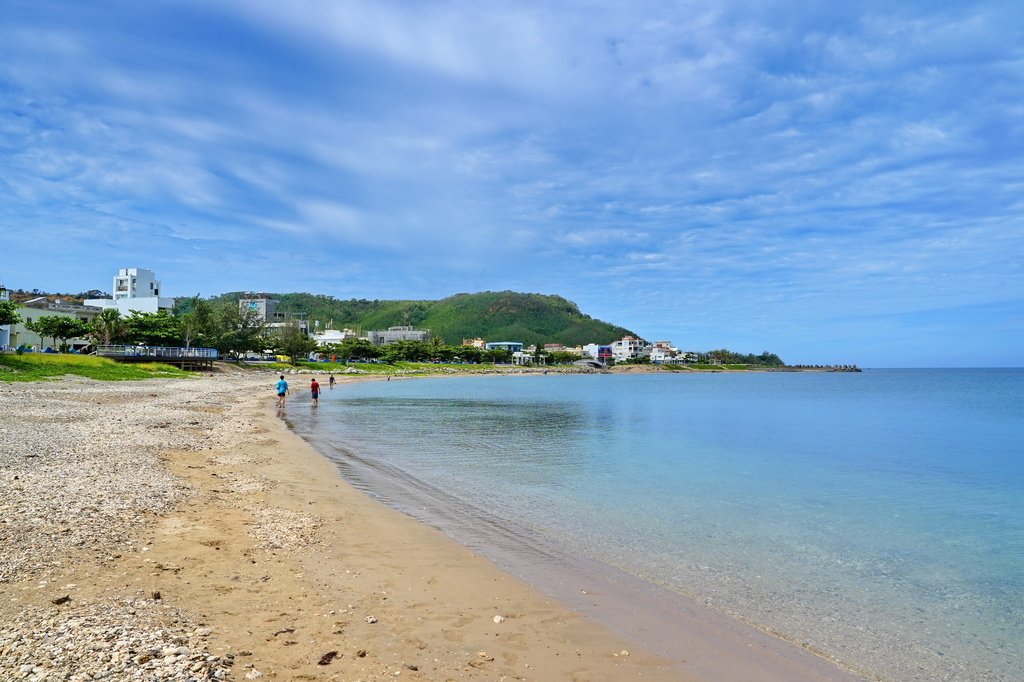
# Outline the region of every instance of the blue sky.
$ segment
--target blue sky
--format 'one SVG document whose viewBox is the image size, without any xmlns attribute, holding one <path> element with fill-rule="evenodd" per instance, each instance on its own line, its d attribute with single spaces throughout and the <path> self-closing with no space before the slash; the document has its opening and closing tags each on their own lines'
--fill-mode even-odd
<svg viewBox="0 0 1024 682">
<path fill-rule="evenodd" d="M 454 293 L 504 289 L 559 294 L 578 302 L 584 312 L 688 349 L 771 350 L 791 362 L 854 362 L 864 366 L 1020 366 L 1024 337 L 1024 3 L 1008 2 L 641 2 L 390 2 L 386 1 L 60 2 L 7 0 L 0 15 L 0 283 L 15 288 L 73 291 L 108 287 L 117 267 L 153 268 L 170 295 L 211 295 L 234 290 L 307 291 L 345 298 L 440 298 Z"/>
</svg>

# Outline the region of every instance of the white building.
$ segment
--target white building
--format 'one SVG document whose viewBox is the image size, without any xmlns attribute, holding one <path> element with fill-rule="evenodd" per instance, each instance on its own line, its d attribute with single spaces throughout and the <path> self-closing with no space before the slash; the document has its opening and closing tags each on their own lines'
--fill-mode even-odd
<svg viewBox="0 0 1024 682">
<path fill-rule="evenodd" d="M 673 346 L 670 341 L 655 341 L 650 350 L 650 360 L 652 364 L 682 364 L 696 362 L 698 358 L 698 354 L 694 352 L 681 350 Z"/>
<path fill-rule="evenodd" d="M 10 346 L 10 325 L 0 325 L 0 351 L 7 350 Z M 4 288 L 0 286 L 0 301 L 9 301 L 9 292 Z"/>
<path fill-rule="evenodd" d="M 134 311 L 145 313 L 155 313 L 161 310 L 171 310 L 175 302 L 174 298 L 160 296 L 161 286 L 153 271 L 141 268 L 121 268 L 113 279 L 113 299 L 91 299 L 84 301 L 85 305 L 106 309 L 116 309 L 124 316 L 131 316 Z"/>
<path fill-rule="evenodd" d="M 24 302 L 18 312 L 22 321 L 12 327 L 7 343 L 13 347 L 23 346 L 41 350 L 56 341 L 51 338 L 42 336 L 27 328 L 28 324 L 35 322 L 44 317 L 67 316 L 73 317 L 90 324 L 101 312 L 100 308 L 63 302 L 59 299 L 53 302 L 43 297 L 39 297 Z M 90 340 L 86 338 L 73 338 L 68 340 L 68 344 L 73 349 L 78 350 L 90 345 Z"/>
<path fill-rule="evenodd" d="M 536 364 L 545 365 L 546 363 L 546 358 L 542 356 L 537 357 L 533 352 L 517 351 L 512 354 L 512 365 L 523 366 Z"/>
<path fill-rule="evenodd" d="M 673 346 L 670 341 L 655 341 L 651 347 L 649 356 L 651 364 L 664 364 L 669 362 L 680 352 Z"/>
<path fill-rule="evenodd" d="M 417 330 L 410 326 L 393 326 L 384 331 L 368 331 L 367 336 L 368 340 L 375 346 L 381 346 L 405 340 L 412 341 L 425 341 L 429 338 L 430 334 L 429 330 Z"/>
<path fill-rule="evenodd" d="M 620 340 L 612 343 L 612 352 L 616 362 L 623 362 L 638 358 L 644 355 L 647 350 L 648 344 L 642 339 L 631 336 L 625 336 Z"/>
<path fill-rule="evenodd" d="M 605 364 L 614 361 L 615 357 L 613 353 L 613 349 L 611 345 L 597 344 L 589 344 L 582 346 L 582 357 L 588 357 Z"/>
<path fill-rule="evenodd" d="M 319 346 L 323 346 L 335 344 L 340 344 L 346 340 L 359 338 L 355 331 L 346 328 L 342 330 L 327 329 L 322 332 L 314 334 L 313 337 Z"/>
</svg>

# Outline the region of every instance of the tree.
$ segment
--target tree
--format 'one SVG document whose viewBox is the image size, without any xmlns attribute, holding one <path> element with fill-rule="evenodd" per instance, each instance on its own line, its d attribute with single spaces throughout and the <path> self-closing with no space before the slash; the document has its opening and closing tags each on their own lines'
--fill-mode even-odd
<svg viewBox="0 0 1024 682">
<path fill-rule="evenodd" d="M 495 349 L 486 351 L 485 356 L 489 361 L 495 364 L 509 364 L 512 360 L 512 352 L 505 349 L 499 349 Z"/>
<path fill-rule="evenodd" d="M 549 354 L 552 364 L 570 364 L 582 358 L 580 356 L 574 353 L 562 351 L 554 351 Z"/>
<path fill-rule="evenodd" d="M 376 358 L 380 356 L 380 349 L 366 339 L 347 338 L 342 343 L 331 348 L 330 352 L 346 362 L 353 358 L 368 359 Z"/>
<path fill-rule="evenodd" d="M 290 322 L 284 326 L 278 334 L 276 340 L 276 346 L 286 355 L 290 357 L 291 364 L 295 365 L 299 358 L 303 358 L 317 347 L 316 341 L 308 336 L 299 326 L 297 322 Z"/>
<path fill-rule="evenodd" d="M 482 349 L 472 346 L 461 346 L 457 348 L 456 353 L 462 361 L 475 364 L 480 363 L 484 356 L 484 352 Z"/>
<path fill-rule="evenodd" d="M 90 331 L 90 336 L 98 343 L 109 345 L 123 341 L 127 330 L 127 323 L 116 308 L 106 308 L 93 320 Z"/>
<path fill-rule="evenodd" d="M 138 344 L 150 346 L 176 346 L 180 344 L 182 337 L 180 320 L 172 316 L 165 310 L 161 310 L 155 313 L 144 313 L 132 310 L 133 315 L 127 318 L 125 335 L 128 342 Z"/>
<path fill-rule="evenodd" d="M 211 309 L 212 331 L 204 341 L 223 354 L 235 354 L 238 361 L 245 352 L 263 350 L 269 343 L 266 338 L 266 325 L 257 311 L 248 309 L 242 310 L 235 301 L 228 301 Z M 202 326 L 201 317 L 194 320 L 197 325 Z"/>
<path fill-rule="evenodd" d="M 19 307 L 18 304 L 12 301 L 0 301 L 0 326 L 12 325 L 20 322 L 21 318 L 17 311 Z"/>
<path fill-rule="evenodd" d="M 180 322 L 184 343 L 186 348 L 196 345 L 203 346 L 214 346 L 221 330 L 215 310 L 209 302 L 197 296 L 176 304 L 175 310 Z"/>
<path fill-rule="evenodd" d="M 59 348 L 62 353 L 66 351 L 69 339 L 88 335 L 92 327 L 87 323 L 75 317 L 63 316 L 44 316 L 25 326 L 44 339 L 49 336 L 55 343 L 59 338 L 60 342 Z"/>
</svg>

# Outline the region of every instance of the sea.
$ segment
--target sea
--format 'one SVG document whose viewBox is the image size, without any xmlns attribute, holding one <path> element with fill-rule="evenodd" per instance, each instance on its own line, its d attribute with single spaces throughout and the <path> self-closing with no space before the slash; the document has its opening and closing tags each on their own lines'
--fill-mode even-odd
<svg viewBox="0 0 1024 682">
<path fill-rule="evenodd" d="M 889 680 L 1024 680 L 1024 369 L 868 369 L 860 373 L 758 372 L 474 376 L 376 381 L 340 385 L 324 394 L 318 407 L 294 399 L 287 415 L 292 428 L 338 465 L 342 475 L 368 494 L 435 527 L 545 590 L 570 594 L 579 579 L 557 579 L 559 565 L 603 567 L 805 647 L 862 675 Z"/>
</svg>

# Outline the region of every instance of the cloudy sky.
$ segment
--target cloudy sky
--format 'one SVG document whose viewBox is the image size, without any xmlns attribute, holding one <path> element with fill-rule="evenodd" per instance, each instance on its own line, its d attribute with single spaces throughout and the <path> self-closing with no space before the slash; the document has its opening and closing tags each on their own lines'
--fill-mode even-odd
<svg viewBox="0 0 1024 682">
<path fill-rule="evenodd" d="M 572 2 L 272 0 L 137 2 L 5 0 L 0 21 L 0 285 L 55 291 L 106 290 L 117 267 L 153 268 L 170 295 L 211 295 L 232 290 L 307 291 L 345 298 L 439 298 L 458 292 L 507 289 L 564 295 L 590 314 L 688 349 L 771 350 L 791 362 L 855 362 L 863 366 L 1020 366 L 1024 352 L 1024 5 L 1019 0 L 962 2 L 763 0 Z"/>
</svg>

